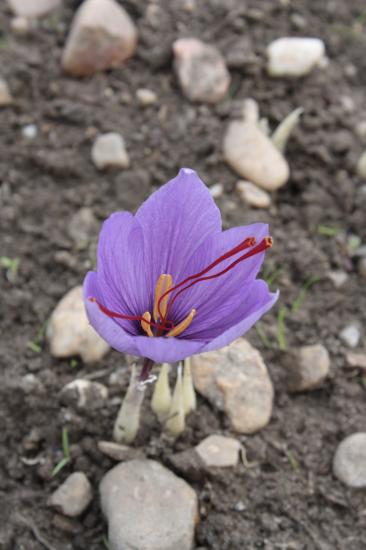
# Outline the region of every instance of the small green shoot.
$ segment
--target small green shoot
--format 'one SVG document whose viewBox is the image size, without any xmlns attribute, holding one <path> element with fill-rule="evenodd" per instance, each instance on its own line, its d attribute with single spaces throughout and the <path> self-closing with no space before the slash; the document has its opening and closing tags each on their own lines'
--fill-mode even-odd
<svg viewBox="0 0 366 550">
<path fill-rule="evenodd" d="M 69 439 L 68 432 L 67 428 L 63 428 L 62 431 L 62 444 L 63 452 L 64 456 L 63 457 L 58 463 L 55 467 L 52 472 L 52 477 L 54 477 L 70 462 L 71 458 L 70 450 L 69 445 Z"/>
<path fill-rule="evenodd" d="M 291 312 L 294 313 L 298 312 L 304 301 L 306 297 L 306 295 L 309 289 L 320 280 L 320 278 L 315 276 L 314 277 L 310 277 L 303 285 L 298 295 L 294 301 L 292 305 Z"/>
<path fill-rule="evenodd" d="M 272 345 L 266 334 L 258 322 L 256 325 L 255 323 L 255 329 L 260 340 L 262 344 L 265 348 L 270 348 L 273 346 Z"/>
<path fill-rule="evenodd" d="M 36 342 L 32 341 L 28 341 L 26 345 L 28 349 L 29 349 L 35 353 L 39 354 L 40 352 L 41 354 L 42 349 Z"/>
<path fill-rule="evenodd" d="M 317 229 L 317 232 L 321 235 L 329 237 L 333 237 L 337 236 L 340 232 L 341 230 L 338 228 L 325 225 L 319 225 Z"/>
<path fill-rule="evenodd" d="M 281 267 L 273 270 L 270 269 L 266 270 L 265 270 L 262 276 L 262 277 L 267 283 L 269 287 L 273 284 L 276 279 L 278 278 L 282 271 L 282 269 Z"/>
<path fill-rule="evenodd" d="M 287 349 L 287 346 L 285 336 L 285 318 L 288 312 L 287 308 L 285 306 L 281 306 L 278 312 L 277 319 L 277 340 L 279 348 L 279 349 L 283 351 Z"/>
<path fill-rule="evenodd" d="M 15 258 L 13 259 L 9 257 L 5 256 L 1 256 L 0 259 L 0 266 L 5 269 L 6 269 L 6 276 L 9 282 L 14 283 L 15 283 L 17 276 L 19 268 L 20 263 L 20 259 L 19 258 Z"/>
<path fill-rule="evenodd" d="M 107 536 L 104 535 L 102 538 L 102 542 L 105 547 L 107 550 L 111 550 L 111 548 L 108 541 Z"/>
<path fill-rule="evenodd" d="M 27 348 L 37 354 L 42 352 L 42 345 L 44 340 L 47 327 L 47 321 L 45 321 L 38 330 L 34 339 L 35 340 L 29 341 L 27 343 Z"/>
<path fill-rule="evenodd" d="M 293 452 L 289 449 L 286 451 L 287 458 L 290 464 L 294 471 L 298 471 L 299 469 L 299 465 L 298 461 Z"/>
<path fill-rule="evenodd" d="M 354 253 L 361 245 L 362 243 L 361 238 L 357 235 L 350 235 L 347 242 L 347 248 L 350 253 Z"/>
<path fill-rule="evenodd" d="M 72 368 L 74 368 L 78 367 L 79 363 L 77 359 L 73 358 L 72 358 L 70 362 L 70 367 Z"/>
</svg>

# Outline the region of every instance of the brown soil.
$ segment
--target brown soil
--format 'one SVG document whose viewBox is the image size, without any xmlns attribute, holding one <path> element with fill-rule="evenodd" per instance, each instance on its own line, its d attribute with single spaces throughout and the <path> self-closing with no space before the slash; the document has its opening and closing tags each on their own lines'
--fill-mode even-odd
<svg viewBox="0 0 366 550">
<path fill-rule="evenodd" d="M 268 257 L 267 268 L 279 271 L 272 285 L 281 289 L 281 303 L 259 324 L 268 346 L 253 328 L 248 337 L 264 354 L 277 391 L 271 424 L 255 436 L 241 437 L 253 466 L 215 472 L 193 485 L 199 497 L 202 518 L 196 532 L 196 548 L 218 550 L 284 549 L 359 550 L 365 548 L 366 493 L 349 490 L 332 477 L 331 460 L 342 437 L 365 428 L 365 381 L 355 372 L 345 369 L 344 349 L 337 334 L 350 319 L 366 324 L 365 284 L 357 272 L 356 261 L 346 246 L 348 235 L 357 235 L 366 242 L 366 191 L 354 173 L 354 165 L 363 145 L 355 130 L 365 108 L 365 1 L 294 0 L 284 7 L 275 0 L 197 0 L 194 13 L 187 11 L 184 0 L 161 0 L 158 21 L 150 21 L 146 3 L 141 0 L 122 1 L 138 24 L 140 39 L 137 54 L 124 68 L 83 80 L 67 79 L 60 70 L 60 55 L 74 10 L 80 2 L 69 0 L 63 10 L 42 20 L 29 38 L 16 38 L 10 29 L 10 13 L 4 5 L 0 9 L 0 67 L 16 98 L 15 106 L 1 111 L 0 174 L 1 228 L 0 255 L 20 259 L 18 274 L 11 282 L 2 268 L 0 295 L 1 348 L 0 365 L 0 546 L 6 550 L 101 550 L 106 529 L 96 494 L 91 507 L 80 520 L 65 519 L 47 506 L 47 497 L 73 469 L 85 471 L 97 492 L 98 481 L 113 464 L 97 450 L 97 440 L 109 438 L 117 406 L 113 398 L 121 396 L 127 383 L 126 360 L 114 351 L 96 368 L 52 358 L 39 333 L 59 298 L 82 280 L 93 255 L 91 250 L 76 251 L 67 233 L 68 221 L 81 206 L 90 206 L 101 221 L 116 209 L 135 209 L 154 188 L 174 176 L 181 165 L 194 168 L 209 185 L 222 181 L 226 192 L 218 201 L 226 226 L 265 220 L 270 222 L 275 245 Z M 306 111 L 287 152 L 292 172 L 290 183 L 274 195 L 270 212 L 252 210 L 240 203 L 233 191 L 237 178 L 222 161 L 221 144 L 223 132 L 240 99 L 254 96 L 272 127 L 298 105 Z M 216 107 L 192 105 L 182 97 L 172 70 L 171 43 L 177 36 L 195 36 L 216 44 L 226 55 L 233 77 L 229 97 Z M 292 397 L 285 391 L 277 338 L 279 307 L 290 308 L 305 282 L 315 275 L 320 278 L 307 293 L 299 311 L 285 316 L 287 348 L 320 341 L 331 351 L 332 375 L 321 390 Z M 269 80 L 264 71 L 264 48 L 271 40 L 284 35 L 312 35 L 325 41 L 330 62 L 328 68 L 297 81 Z M 190 419 L 186 434 L 173 444 L 161 438 L 157 423 L 146 409 L 145 425 L 137 441 L 147 455 L 165 463 L 172 452 L 189 448 L 208 434 L 229 429 L 226 419 L 201 398 L 198 411 Z M 110 386 L 111 401 L 105 408 L 81 412 L 60 403 L 59 392 L 69 380 L 103 369 L 98 380 Z M 90 161 L 90 148 L 96 131 L 120 131 L 126 139 L 132 167 L 122 172 L 98 173 Z M 68 428 L 73 461 L 52 479 L 51 470 L 61 457 L 61 428 Z M 135 90 L 147 86 L 159 95 L 158 105 L 143 110 L 136 103 Z M 339 290 L 325 277 L 330 268 L 348 271 L 348 282 Z M 22 376 L 33 373 L 42 385 L 28 394 L 19 386 Z M 21 128 L 29 123 L 38 125 L 38 136 L 31 142 L 22 137 Z M 319 225 L 339 229 L 336 237 L 319 234 Z M 69 251 L 69 267 L 54 257 L 58 251 Z M 109 374 L 121 368 L 119 383 L 110 385 Z M 247 48 L 254 54 L 249 65 L 241 54 Z M 354 110 L 346 108 L 344 96 L 353 102 Z M 37 339 L 39 353 L 27 344 Z"/>
</svg>

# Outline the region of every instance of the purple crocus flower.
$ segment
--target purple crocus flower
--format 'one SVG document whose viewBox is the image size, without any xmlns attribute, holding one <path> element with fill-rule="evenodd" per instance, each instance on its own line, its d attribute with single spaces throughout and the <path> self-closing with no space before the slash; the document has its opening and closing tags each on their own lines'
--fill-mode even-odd
<svg viewBox="0 0 366 550">
<path fill-rule="evenodd" d="M 144 357 L 156 362 L 176 362 L 194 354 L 221 348 L 246 332 L 276 302 L 278 293 L 270 293 L 265 282 L 256 278 L 264 258 L 264 251 L 272 244 L 267 225 L 260 223 L 222 231 L 220 213 L 204 184 L 193 170 L 183 168 L 177 176 L 149 197 L 133 216 L 130 212 L 115 212 L 104 222 L 99 239 L 96 272 L 88 272 L 84 282 L 84 298 L 88 317 L 92 326 L 112 347 L 121 352 Z"/>
</svg>

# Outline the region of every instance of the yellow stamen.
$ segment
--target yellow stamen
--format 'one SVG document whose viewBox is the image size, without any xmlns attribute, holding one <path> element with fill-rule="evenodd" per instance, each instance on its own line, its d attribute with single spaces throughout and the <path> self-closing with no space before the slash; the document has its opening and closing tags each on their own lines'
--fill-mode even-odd
<svg viewBox="0 0 366 550">
<path fill-rule="evenodd" d="M 170 296 L 169 294 L 162 299 L 159 306 L 159 301 L 163 294 L 169 290 L 172 286 L 172 276 L 168 274 L 162 274 L 159 278 L 156 285 L 155 290 L 155 295 L 153 313 L 154 320 L 157 321 L 160 319 L 160 313 L 164 319 L 167 310 L 168 302 Z"/>
<path fill-rule="evenodd" d="M 141 320 L 141 326 L 142 328 L 150 338 L 154 336 L 152 332 L 150 324 L 149 324 L 151 320 L 151 314 L 147 311 L 142 315 L 143 320 Z"/>
<path fill-rule="evenodd" d="M 183 321 L 176 326 L 170 331 L 165 335 L 168 337 L 174 337 L 180 335 L 191 323 L 196 313 L 196 309 L 192 309 L 192 310 Z"/>
</svg>

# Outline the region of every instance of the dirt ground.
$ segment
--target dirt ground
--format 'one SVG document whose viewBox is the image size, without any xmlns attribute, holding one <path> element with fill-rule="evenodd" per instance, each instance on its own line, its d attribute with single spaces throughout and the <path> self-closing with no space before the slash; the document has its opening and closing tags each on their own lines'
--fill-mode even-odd
<svg viewBox="0 0 366 550">
<path fill-rule="evenodd" d="M 358 372 L 346 367 L 344 347 L 338 333 L 350 321 L 366 322 L 365 281 L 359 276 L 352 246 L 355 236 L 366 242 L 366 189 L 353 170 L 365 142 L 356 127 L 366 118 L 364 87 L 366 83 L 366 16 L 364 0 L 296 0 L 281 3 L 274 0 L 197 0 L 195 12 L 188 11 L 185 0 L 161 0 L 158 21 L 152 21 L 143 0 L 121 1 L 136 22 L 140 37 L 137 53 L 122 69 L 80 80 L 64 77 L 60 67 L 61 50 L 78 2 L 69 0 L 61 11 L 44 18 L 28 38 L 17 38 L 10 29 L 11 15 L 3 2 L 0 8 L 0 70 L 15 96 L 15 105 L 0 112 L 0 256 L 20 259 L 18 273 L 12 278 L 4 267 L 0 274 L 0 326 L 1 336 L 0 375 L 0 531 L 4 550 L 101 550 L 107 531 L 97 499 L 97 482 L 114 463 L 99 452 L 96 441 L 110 439 L 113 421 L 129 376 L 124 357 L 113 351 L 98 365 L 85 367 L 78 361 L 53 359 L 42 336 L 44 324 L 61 296 L 80 282 L 93 260 L 93 247 L 78 251 L 66 231 L 71 218 L 81 206 L 90 206 L 100 222 L 114 210 L 134 209 L 158 186 L 172 178 L 182 165 L 196 169 L 206 184 L 223 183 L 225 192 L 218 200 L 226 227 L 258 221 L 268 221 L 276 244 L 267 256 L 266 271 L 275 274 L 271 287 L 281 289 L 280 303 L 247 336 L 263 353 L 275 385 L 275 403 L 271 424 L 254 436 L 240 437 L 252 466 L 212 472 L 207 478 L 191 483 L 199 496 L 201 519 L 196 531 L 196 548 L 215 550 L 360 550 L 366 548 L 366 492 L 347 489 L 332 476 L 332 459 L 338 443 L 347 435 L 365 429 L 366 384 Z M 291 110 L 301 105 L 306 111 L 286 153 L 292 170 L 289 183 L 273 195 L 272 205 L 268 211 L 254 210 L 240 202 L 235 192 L 236 175 L 223 163 L 221 148 L 223 133 L 240 100 L 255 97 L 272 128 Z M 182 96 L 172 69 L 171 44 L 179 36 L 194 36 L 214 44 L 224 53 L 233 78 L 228 98 L 214 107 L 191 104 Z M 324 40 L 330 65 L 298 81 L 271 80 L 265 73 L 265 47 L 271 40 L 285 35 L 314 36 Z M 284 383 L 283 354 L 278 345 L 278 314 L 282 306 L 287 307 L 284 326 L 287 349 L 319 342 L 326 346 L 331 356 L 331 376 L 320 390 L 294 396 L 287 393 Z M 191 447 L 211 433 L 230 432 L 226 418 L 200 398 L 198 411 L 189 418 L 187 432 L 174 443 L 161 438 L 158 424 L 146 408 L 144 426 L 136 443 L 147 455 L 166 464 L 171 453 Z M 47 506 L 48 495 L 75 469 L 86 472 L 96 492 L 91 507 L 79 520 L 66 519 Z M 119 131 L 125 137 L 132 167 L 121 172 L 98 173 L 90 159 L 91 143 L 96 132 Z M 73 377 L 93 374 L 110 388 L 109 405 L 82 412 L 60 403 L 59 391 Z M 69 434 L 72 460 L 56 477 L 51 477 L 52 469 L 62 456 L 61 433 L 66 426 Z M 142 110 L 134 95 L 141 86 L 156 91 L 158 104 Z M 329 270 L 344 270 L 349 277 L 338 290 L 327 277 Z M 300 290 L 316 277 L 298 311 L 290 311 Z M 21 129 L 30 123 L 39 127 L 35 140 L 24 139 Z M 39 380 L 31 392 L 26 392 L 21 378 L 30 373 Z"/>
</svg>

